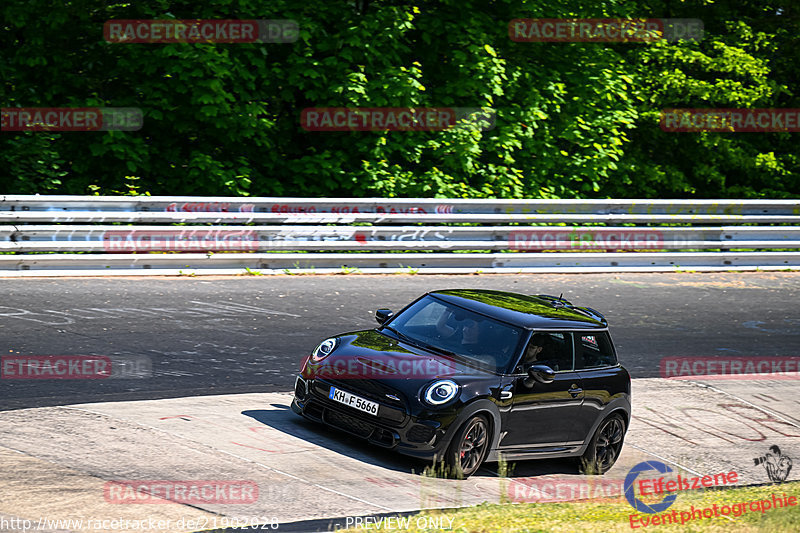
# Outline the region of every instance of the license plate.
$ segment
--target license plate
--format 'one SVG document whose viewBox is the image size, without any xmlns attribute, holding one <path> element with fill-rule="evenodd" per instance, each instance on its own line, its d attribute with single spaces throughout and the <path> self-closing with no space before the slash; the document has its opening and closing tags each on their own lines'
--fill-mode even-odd
<svg viewBox="0 0 800 533">
<path fill-rule="evenodd" d="M 331 386 L 329 394 L 330 399 L 372 415 L 377 416 L 379 404 L 365 399 Z"/>
</svg>

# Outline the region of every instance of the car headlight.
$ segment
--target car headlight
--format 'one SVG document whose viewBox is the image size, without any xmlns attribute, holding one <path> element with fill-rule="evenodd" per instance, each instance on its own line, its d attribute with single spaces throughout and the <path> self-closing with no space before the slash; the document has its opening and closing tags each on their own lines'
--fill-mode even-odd
<svg viewBox="0 0 800 533">
<path fill-rule="evenodd" d="M 313 352 L 311 358 L 312 362 L 316 363 L 319 362 L 328 356 L 334 350 L 338 343 L 338 338 L 330 338 L 321 342 Z"/>
<path fill-rule="evenodd" d="M 451 380 L 439 380 L 428 386 L 424 393 L 424 398 L 427 403 L 434 406 L 442 405 L 455 398 L 459 390 L 459 385 Z"/>
</svg>

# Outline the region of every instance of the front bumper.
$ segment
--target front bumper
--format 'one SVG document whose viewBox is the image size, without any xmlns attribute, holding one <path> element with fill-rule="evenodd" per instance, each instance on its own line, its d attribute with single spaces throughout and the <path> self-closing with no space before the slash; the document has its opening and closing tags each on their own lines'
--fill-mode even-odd
<svg viewBox="0 0 800 533">
<path fill-rule="evenodd" d="M 291 407 L 294 412 L 305 417 L 366 440 L 373 444 L 411 456 L 427 459 L 431 459 L 442 454 L 449 441 L 448 427 L 440 420 L 432 418 L 421 418 L 412 414 L 401 396 L 398 401 L 381 398 L 374 388 L 374 383 L 369 384 L 371 390 L 365 390 L 364 383 L 335 382 L 325 379 L 308 379 L 298 376 L 296 381 L 295 394 Z M 332 386 L 379 403 L 378 416 L 364 413 L 356 409 L 329 399 L 327 394 Z"/>
</svg>

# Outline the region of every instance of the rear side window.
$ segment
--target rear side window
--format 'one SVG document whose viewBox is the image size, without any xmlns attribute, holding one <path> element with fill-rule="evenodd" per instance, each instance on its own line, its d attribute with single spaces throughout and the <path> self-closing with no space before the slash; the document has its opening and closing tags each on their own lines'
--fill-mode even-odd
<svg viewBox="0 0 800 533">
<path fill-rule="evenodd" d="M 606 332 L 597 332 L 590 334 L 585 334 L 578 332 L 575 333 L 576 339 L 576 365 L 577 369 L 587 369 L 613 366 L 617 364 L 617 359 L 608 335 Z"/>
<path fill-rule="evenodd" d="M 571 334 L 562 332 L 536 332 L 532 336 L 524 352 L 519 364 L 515 369 L 515 373 L 524 373 L 532 366 L 536 364 L 544 364 L 557 372 L 573 370 L 573 344 Z"/>
</svg>

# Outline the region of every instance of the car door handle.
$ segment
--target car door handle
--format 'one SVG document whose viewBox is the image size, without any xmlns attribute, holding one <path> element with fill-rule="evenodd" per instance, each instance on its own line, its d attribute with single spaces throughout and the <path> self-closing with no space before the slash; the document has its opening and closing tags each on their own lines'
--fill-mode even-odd
<svg viewBox="0 0 800 533">
<path fill-rule="evenodd" d="M 567 391 L 572 395 L 573 399 L 583 392 L 582 388 L 572 386 L 574 387 L 572 388 L 571 388 Z"/>
</svg>

